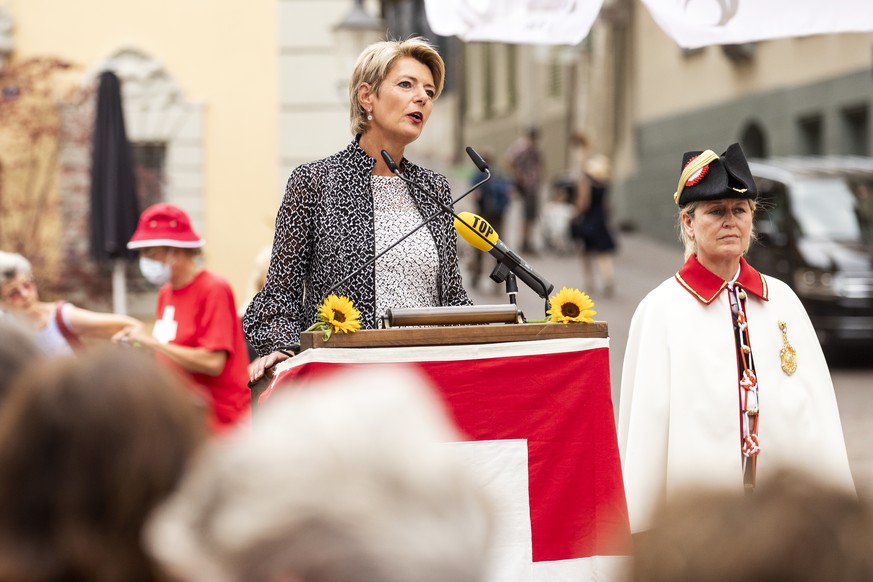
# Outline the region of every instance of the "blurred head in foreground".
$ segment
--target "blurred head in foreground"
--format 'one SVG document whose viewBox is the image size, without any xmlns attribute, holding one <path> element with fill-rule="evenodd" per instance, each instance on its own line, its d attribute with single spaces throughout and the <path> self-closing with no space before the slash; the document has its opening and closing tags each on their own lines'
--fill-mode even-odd
<svg viewBox="0 0 873 582">
<path fill-rule="evenodd" d="M 67 580 L 149 582 L 162 579 L 141 546 L 141 529 L 149 512 L 177 486 L 189 457 L 205 437 L 204 417 L 178 379 L 136 351 L 116 349 L 95 352 L 82 357 L 46 361 L 23 372 L 12 387 L 0 411 L 0 580 L 44 582 Z"/>
<path fill-rule="evenodd" d="M 636 540 L 636 552 L 634 582 L 815 582 L 826 580 L 833 582 L 859 582 L 873 580 L 873 510 L 853 495 L 814 484 L 807 478 L 794 474 L 785 474 L 756 488 L 754 493 L 743 497 L 727 493 L 691 493 L 661 512 L 655 528 Z"/>
<path fill-rule="evenodd" d="M 460 440 L 433 393 L 412 369 L 361 368 L 303 386 L 294 386 L 265 403 L 254 423 L 207 447 L 172 498 L 157 511 L 147 531 L 148 545 L 170 573 L 184 581 L 234 582 L 296 581 L 307 582 L 408 582 L 477 582 L 483 579 L 491 521 L 490 505 L 479 487 L 439 441 Z"/>
<path fill-rule="evenodd" d="M 41 359 L 42 355 L 33 338 L 33 334 L 9 316 L 0 315 L 0 403 L 5 397 L 8 390 L 18 374 Z"/>
</svg>

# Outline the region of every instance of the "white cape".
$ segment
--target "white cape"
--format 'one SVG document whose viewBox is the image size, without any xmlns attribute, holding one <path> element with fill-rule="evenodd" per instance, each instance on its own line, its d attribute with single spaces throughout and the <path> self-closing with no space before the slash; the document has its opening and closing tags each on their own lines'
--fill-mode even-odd
<svg viewBox="0 0 873 582">
<path fill-rule="evenodd" d="M 740 422 L 736 352 L 727 291 L 723 291 L 710 305 L 703 304 L 671 277 L 651 292 L 638 307 L 632 319 L 622 375 L 619 421 L 619 445 L 631 527 L 634 532 L 651 528 L 653 514 L 662 502 L 673 501 L 684 488 L 712 488 L 743 491 L 740 445 Z M 804 472 L 821 481 L 855 493 L 834 391 L 825 359 L 810 320 L 795 293 L 781 281 L 764 276 L 769 289 L 769 302 L 750 294 L 745 306 L 758 381 L 760 405 L 759 437 L 762 448 L 757 461 L 758 484 L 784 468 Z M 797 370 L 791 377 L 781 370 L 780 350 L 784 346 L 778 321 L 786 321 L 788 338 L 797 353 Z"/>
</svg>

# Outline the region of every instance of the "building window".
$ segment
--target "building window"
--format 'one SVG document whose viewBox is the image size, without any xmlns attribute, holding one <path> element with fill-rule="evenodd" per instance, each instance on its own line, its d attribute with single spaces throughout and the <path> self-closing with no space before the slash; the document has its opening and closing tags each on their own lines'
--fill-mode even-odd
<svg viewBox="0 0 873 582">
<path fill-rule="evenodd" d="M 484 84 L 484 116 L 486 119 L 494 117 L 495 112 L 495 85 L 496 81 L 495 62 L 495 44 L 486 44 L 482 46 L 483 50 Z"/>
<path fill-rule="evenodd" d="M 766 158 L 769 154 L 766 135 L 762 127 L 756 122 L 750 122 L 743 130 L 741 134 L 740 141 L 743 150 L 747 158 Z"/>
<path fill-rule="evenodd" d="M 508 99 L 507 110 L 513 110 L 518 102 L 517 93 L 517 65 L 518 61 L 516 45 L 507 45 L 507 75 L 508 73 L 507 83 Z"/>
<path fill-rule="evenodd" d="M 166 143 L 135 143 L 131 145 L 138 197 L 141 210 L 151 205 L 165 200 L 164 186 L 166 182 L 165 177 Z"/>
<path fill-rule="evenodd" d="M 549 97 L 553 98 L 557 98 L 561 97 L 563 89 L 563 74 L 560 56 L 559 49 L 554 49 L 549 52 L 547 67 L 547 81 L 546 92 Z"/>
<path fill-rule="evenodd" d="M 798 128 L 799 138 L 798 142 L 799 152 L 802 155 L 821 155 L 823 152 L 823 117 L 819 114 L 800 118 L 798 121 Z"/>
<path fill-rule="evenodd" d="M 869 111 L 867 105 L 863 105 L 854 107 L 843 109 L 840 116 L 841 122 L 841 138 L 844 154 L 855 155 L 865 156 L 870 155 L 869 140 Z"/>
</svg>

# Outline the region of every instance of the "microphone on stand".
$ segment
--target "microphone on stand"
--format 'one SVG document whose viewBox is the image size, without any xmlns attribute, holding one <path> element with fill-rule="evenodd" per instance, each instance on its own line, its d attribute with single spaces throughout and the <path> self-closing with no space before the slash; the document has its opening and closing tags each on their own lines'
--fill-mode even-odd
<svg viewBox="0 0 873 582">
<path fill-rule="evenodd" d="M 461 212 L 460 215 L 456 215 L 454 225 L 458 233 L 469 243 L 476 248 L 492 255 L 498 262 L 503 264 L 542 298 L 547 299 L 554 286 L 500 240 L 499 236 L 490 224 L 482 217 L 469 212 Z"/>
<path fill-rule="evenodd" d="M 391 156 L 385 150 L 381 150 L 381 155 L 391 171 L 408 183 L 420 189 L 438 202 L 441 208 L 439 212 L 431 214 L 412 230 L 404 235 L 374 256 L 371 260 L 351 272 L 338 283 L 332 286 L 334 291 L 338 291 L 341 286 L 349 280 L 371 266 L 381 257 L 420 229 L 428 224 L 444 212 L 448 212 L 456 217 L 453 211 L 442 203 L 433 195 L 412 182 L 400 173 L 399 169 Z M 455 204 L 461 200 L 491 179 L 492 174 L 487 164 L 479 154 L 471 147 L 467 146 L 465 151 L 480 171 L 485 174 L 484 178 L 475 184 L 463 194 L 453 200 L 451 204 Z"/>
<path fill-rule="evenodd" d="M 411 185 L 417 187 L 435 201 L 438 205 L 455 218 L 455 228 L 467 242 L 480 249 L 490 253 L 523 281 L 541 297 L 547 300 L 549 292 L 555 287 L 537 272 L 503 243 L 489 223 L 479 216 L 469 212 L 462 212 L 460 216 L 439 200 L 435 195 L 403 175 L 396 163 L 387 151 L 383 149 L 381 154 L 388 168 L 396 175 Z"/>
<path fill-rule="evenodd" d="M 512 251 L 500 240 L 491 225 L 481 217 L 469 212 L 463 212 L 459 215 L 441 201 L 431 192 L 417 184 L 403 174 L 389 153 L 383 149 L 381 153 L 383 159 L 390 170 L 401 179 L 425 193 L 444 210 L 454 216 L 456 229 L 466 241 L 478 248 L 491 254 L 524 282 L 542 298 L 548 301 L 548 296 L 554 286 L 538 273 L 527 263 Z"/>
</svg>

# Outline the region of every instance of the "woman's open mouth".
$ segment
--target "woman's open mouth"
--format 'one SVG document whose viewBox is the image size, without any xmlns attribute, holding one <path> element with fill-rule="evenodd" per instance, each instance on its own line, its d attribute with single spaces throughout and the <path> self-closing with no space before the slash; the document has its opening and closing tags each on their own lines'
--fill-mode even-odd
<svg viewBox="0 0 873 582">
<path fill-rule="evenodd" d="M 423 114 L 419 112 L 414 112 L 407 115 L 407 116 L 411 118 L 417 122 L 422 122 L 423 120 Z"/>
</svg>

